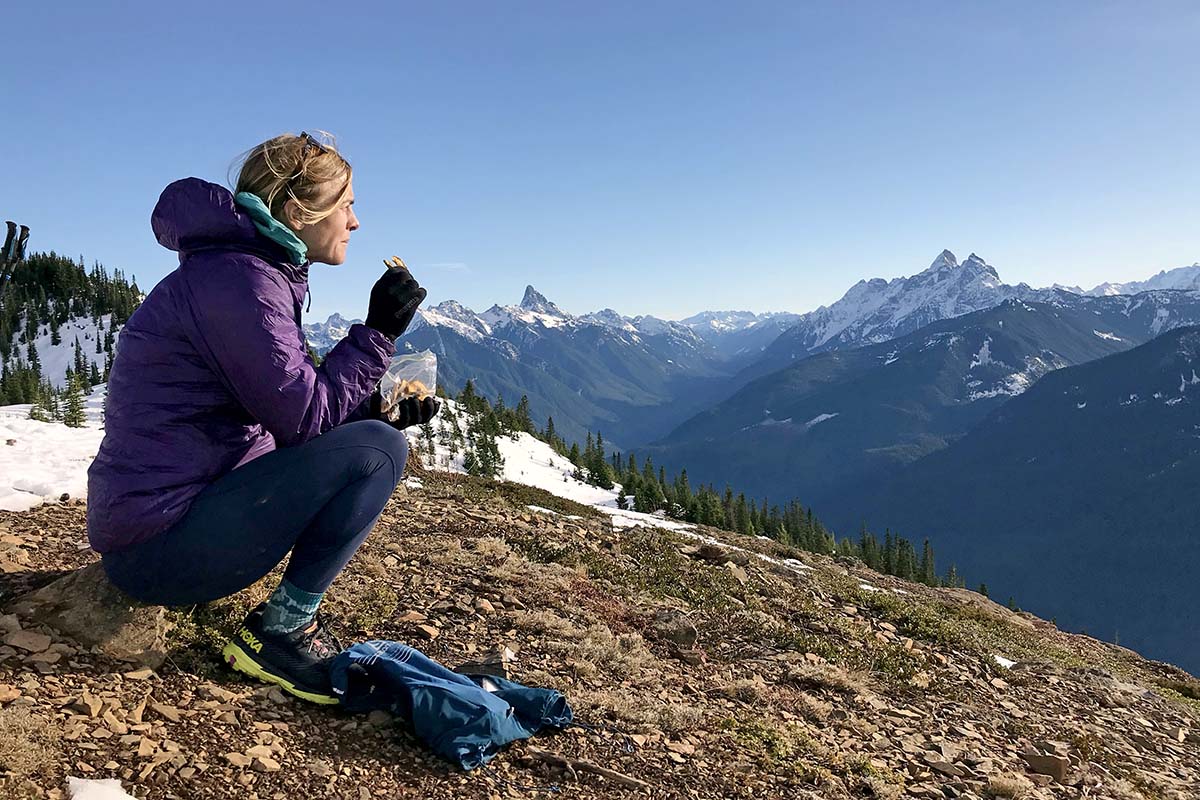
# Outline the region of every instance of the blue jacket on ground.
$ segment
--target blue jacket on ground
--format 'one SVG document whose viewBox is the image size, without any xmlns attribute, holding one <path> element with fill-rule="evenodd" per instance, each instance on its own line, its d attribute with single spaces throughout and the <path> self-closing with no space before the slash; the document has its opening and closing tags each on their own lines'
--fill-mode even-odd
<svg viewBox="0 0 1200 800">
<path fill-rule="evenodd" d="M 573 721 L 573 712 L 563 695 L 555 690 L 530 688 L 496 676 L 467 676 L 452 671 L 405 644 L 375 640 L 354 645 L 336 656 L 331 668 L 332 689 L 348 712 L 363 712 L 382 708 L 411 722 L 415 735 L 436 753 L 468 770 L 481 766 L 497 754 L 503 745 L 534 735 L 546 727 L 563 728 Z"/>
</svg>

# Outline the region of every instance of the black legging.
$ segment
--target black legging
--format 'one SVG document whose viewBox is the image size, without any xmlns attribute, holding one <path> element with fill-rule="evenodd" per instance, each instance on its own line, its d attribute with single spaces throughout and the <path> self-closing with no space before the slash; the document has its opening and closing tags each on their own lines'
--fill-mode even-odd
<svg viewBox="0 0 1200 800">
<path fill-rule="evenodd" d="M 360 421 L 339 426 L 303 444 L 270 452 L 221 477 L 198 495 L 184 517 L 172 528 L 130 548 L 103 555 L 103 564 L 111 582 L 138 600 L 161 605 L 184 605 L 207 602 L 235 593 L 266 575 L 292 550 L 285 576 L 291 584 L 307 592 L 323 593 L 349 561 L 373 526 L 400 480 L 409 450 L 406 435 L 381 421 Z"/>
</svg>

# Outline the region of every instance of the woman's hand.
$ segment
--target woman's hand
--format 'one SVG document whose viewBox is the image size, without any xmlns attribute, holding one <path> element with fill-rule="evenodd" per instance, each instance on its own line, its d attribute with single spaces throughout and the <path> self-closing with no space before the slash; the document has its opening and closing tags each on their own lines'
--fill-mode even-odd
<svg viewBox="0 0 1200 800">
<path fill-rule="evenodd" d="M 428 396 L 421 398 L 410 396 L 402 399 L 392 408 L 392 413 L 396 415 L 396 420 L 389 419 L 382 411 L 382 397 L 378 387 L 371 396 L 367 418 L 381 420 L 398 429 L 403 429 L 414 425 L 425 424 L 432 420 L 440 409 L 440 402 L 434 396 Z"/>
<path fill-rule="evenodd" d="M 365 324 L 394 340 L 406 331 L 412 320 L 420 303 L 425 299 L 427 292 L 421 287 L 405 267 L 391 268 L 378 279 L 371 291 L 367 315 Z"/>
<path fill-rule="evenodd" d="M 396 416 L 395 420 L 385 419 L 389 424 L 398 429 L 402 429 L 415 425 L 421 425 L 430 422 L 440 409 L 440 403 L 433 395 L 422 398 L 410 396 L 402 399 L 392 408 L 392 413 Z"/>
</svg>

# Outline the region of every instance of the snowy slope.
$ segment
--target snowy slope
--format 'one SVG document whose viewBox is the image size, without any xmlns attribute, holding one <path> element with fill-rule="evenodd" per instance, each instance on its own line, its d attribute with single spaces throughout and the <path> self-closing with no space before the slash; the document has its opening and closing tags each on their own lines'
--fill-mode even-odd
<svg viewBox="0 0 1200 800">
<path fill-rule="evenodd" d="M 77 337 L 88 363 L 94 363 L 103 375 L 106 358 L 105 352 L 96 352 L 97 337 L 103 343 L 104 333 L 100 333 L 90 317 L 71 318 L 59 327 L 61 342 L 58 346 L 51 345 L 52 335 L 48 324 L 41 325 L 34 343 L 41 365 L 42 374 L 57 388 L 64 388 L 66 384 L 66 369 L 74 363 L 74 345 Z M 14 335 L 13 357 L 18 356 L 28 364 L 28 345 L 19 344 L 19 335 Z M 111 314 L 105 314 L 101 319 L 101 325 L 106 332 L 111 326 Z"/>
<path fill-rule="evenodd" d="M 86 399 L 87 426 L 76 429 L 57 422 L 40 422 L 28 419 L 29 404 L 0 406 L 0 511 L 24 511 L 47 502 L 86 498 L 87 471 L 103 439 L 102 410 L 106 387 L 101 384 Z M 656 515 L 620 510 L 615 502 L 621 486 L 606 491 L 571 478 L 575 466 L 544 443 L 523 432 L 512 438 L 500 438 L 497 443 L 505 461 L 502 479 L 541 488 L 559 496 L 597 508 L 613 516 L 614 526 L 650 525 L 680 530 L 692 526 Z M 429 469 L 464 473 L 461 451 L 455 458 L 435 439 L 433 457 L 428 457 L 420 428 L 407 429 L 414 458 L 420 457 Z M 443 428 L 444 419 L 440 414 L 433 422 L 435 433 Z M 410 479 L 409 488 L 420 488 L 419 479 Z M 457 410 L 462 411 L 453 401 L 444 401 Z"/>
<path fill-rule="evenodd" d="M 86 494 L 86 471 L 98 450 L 102 436 L 102 410 L 106 389 L 106 385 L 99 385 L 85 399 L 86 427 L 70 428 L 59 422 L 39 422 L 28 418 L 30 408 L 28 404 L 0 406 L 0 510 L 21 511 L 58 499 L 65 494 L 72 498 L 83 498 Z"/>
</svg>

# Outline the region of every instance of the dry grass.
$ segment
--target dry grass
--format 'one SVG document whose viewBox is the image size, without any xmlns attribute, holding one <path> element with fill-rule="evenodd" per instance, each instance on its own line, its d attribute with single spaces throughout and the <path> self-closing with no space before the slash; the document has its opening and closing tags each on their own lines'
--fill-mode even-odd
<svg viewBox="0 0 1200 800">
<path fill-rule="evenodd" d="M 814 664 L 802 663 L 790 668 L 787 679 L 803 689 L 826 689 L 846 694 L 866 694 L 870 691 L 866 678 L 862 674 L 850 672 L 838 666 L 830 664 Z"/>
<path fill-rule="evenodd" d="M 739 679 L 719 687 L 719 691 L 728 698 L 746 703 L 759 703 L 765 696 L 767 687 L 761 680 L 747 679 Z"/>
<path fill-rule="evenodd" d="M 0 763 L 10 780 L 15 779 L 14 783 L 19 783 L 22 779 L 38 774 L 43 776 L 59 762 L 61 755 L 61 731 L 52 727 L 47 721 L 10 706 L 0 711 Z"/>
<path fill-rule="evenodd" d="M 606 624 L 598 623 L 592 625 L 574 640 L 548 643 L 548 649 L 559 652 L 572 661 L 572 666 L 579 677 L 594 678 L 605 672 L 625 679 L 649 673 L 657 659 L 646 647 L 643 639 L 636 633 L 614 634 Z"/>
<path fill-rule="evenodd" d="M 800 692 L 796 702 L 797 707 L 800 713 L 805 719 L 817 723 L 823 723 L 827 721 L 832 711 L 832 704 L 823 701 L 805 692 Z"/>
<path fill-rule="evenodd" d="M 1011 800 L 1020 800 L 1030 794 L 1034 788 L 1032 782 L 1022 775 L 1015 773 L 1007 773 L 990 777 L 985 791 L 988 798 Z"/>
<path fill-rule="evenodd" d="M 668 733 L 682 733 L 702 728 L 707 724 L 703 712 L 693 704 L 677 703 L 665 703 L 636 696 L 632 693 L 623 691 L 580 689 L 572 693 L 572 703 L 582 718 L 588 721 L 597 721 L 604 718 L 631 725 L 634 731 L 650 731 L 656 729 Z"/>
<path fill-rule="evenodd" d="M 581 577 L 577 569 L 554 563 L 535 563 L 511 551 L 502 561 L 491 568 L 487 573 L 495 582 L 499 589 L 504 590 L 514 587 L 522 587 L 526 589 L 528 598 L 525 602 L 541 606 L 558 607 L 569 597 L 569 587 Z"/>
<path fill-rule="evenodd" d="M 551 612 L 541 610 L 537 611 L 521 611 L 514 614 L 516 626 L 536 633 L 564 638 L 572 638 L 578 636 L 583 632 L 570 621 Z"/>
<path fill-rule="evenodd" d="M 522 586 L 530 584 L 536 579 L 530 562 L 519 556 L 510 554 L 488 572 L 489 576 L 503 586 Z"/>
<path fill-rule="evenodd" d="M 502 562 L 507 558 L 511 551 L 507 543 L 502 539 L 495 537 L 483 537 L 474 541 L 474 550 L 477 555 L 487 560 L 494 560 L 498 562 Z"/>
<path fill-rule="evenodd" d="M 461 540 L 450 537 L 446 537 L 439 542 L 439 547 L 427 554 L 428 561 L 432 564 L 447 566 L 464 564 L 466 560 Z"/>
</svg>

